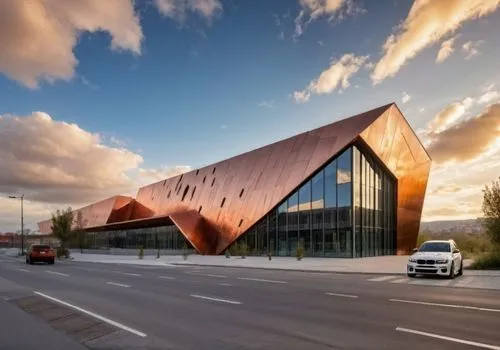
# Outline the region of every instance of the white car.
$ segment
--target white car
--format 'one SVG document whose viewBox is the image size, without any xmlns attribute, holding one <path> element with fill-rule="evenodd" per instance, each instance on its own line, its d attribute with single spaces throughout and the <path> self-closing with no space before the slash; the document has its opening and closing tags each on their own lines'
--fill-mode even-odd
<svg viewBox="0 0 500 350">
<path fill-rule="evenodd" d="M 415 248 L 413 253 L 409 258 L 407 265 L 407 273 L 408 277 L 414 277 L 417 275 L 437 275 L 451 278 L 462 275 L 463 271 L 463 259 L 460 251 L 453 240 L 431 240 L 423 243 L 419 249 Z"/>
</svg>

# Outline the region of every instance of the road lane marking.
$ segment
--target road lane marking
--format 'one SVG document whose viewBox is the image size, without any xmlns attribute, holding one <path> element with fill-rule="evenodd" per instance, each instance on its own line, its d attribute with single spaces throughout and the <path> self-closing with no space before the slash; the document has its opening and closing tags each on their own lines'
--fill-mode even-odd
<svg viewBox="0 0 500 350">
<path fill-rule="evenodd" d="M 392 276 L 386 276 L 378 277 L 370 279 L 368 280 L 371 281 L 378 282 L 385 281 L 398 277 L 396 276 L 390 275 Z"/>
<path fill-rule="evenodd" d="M 112 271 L 116 273 L 125 275 L 138 277 L 142 275 L 140 274 L 134 273 L 130 273 L 118 271 Z"/>
<path fill-rule="evenodd" d="M 25 272 L 31 272 L 29 270 L 20 268 L 17 270 Z"/>
<path fill-rule="evenodd" d="M 47 273 L 53 274 L 65 277 L 69 277 L 71 275 L 67 274 L 58 272 L 49 270 L 45 270 L 46 274 Z"/>
<path fill-rule="evenodd" d="M 479 307 L 463 305 L 446 304 L 438 303 L 427 302 L 417 301 L 406 300 L 396 299 L 389 299 L 389 301 L 394 302 L 395 302 L 424 305 L 431 306 L 435 306 L 452 308 L 465 309 L 480 311 L 495 312 L 500 312 L 500 309 L 494 309 Z"/>
<path fill-rule="evenodd" d="M 226 283 L 220 283 L 220 286 L 232 286 L 232 284 Z"/>
<path fill-rule="evenodd" d="M 390 283 L 402 283 L 407 282 L 410 280 L 407 278 L 400 278 L 402 279 L 398 279 L 390 281 Z"/>
<path fill-rule="evenodd" d="M 47 295 L 40 292 L 34 291 L 34 293 L 45 298 L 61 304 L 74 309 L 88 315 L 107 323 L 121 329 L 141 337 L 145 337 L 148 335 L 144 333 L 117 322 L 100 315 L 87 310 L 59 299 Z"/>
<path fill-rule="evenodd" d="M 409 333 L 440 339 L 449 341 L 473 346 L 483 348 L 496 350 L 500 350 L 500 346 L 491 345 L 477 342 L 460 339 L 426 332 L 399 327 L 397 327 L 396 330 L 397 331 Z"/>
<path fill-rule="evenodd" d="M 110 285 L 122 287 L 126 288 L 130 288 L 130 285 L 123 284 L 119 283 L 111 282 L 105 282 Z"/>
<path fill-rule="evenodd" d="M 189 296 L 196 298 L 208 300 L 220 302 L 231 304 L 242 304 L 241 302 L 233 300 L 224 299 L 211 297 L 199 295 L 193 294 L 192 294 Z"/>
<path fill-rule="evenodd" d="M 274 280 L 261 279 L 257 278 L 241 277 L 237 277 L 237 279 L 242 280 L 254 281 L 261 282 L 274 283 L 283 284 L 287 283 L 286 281 Z"/>
<path fill-rule="evenodd" d="M 170 276 L 158 276 L 158 278 L 163 279 L 174 280 L 177 278 Z"/>
<path fill-rule="evenodd" d="M 227 278 L 227 276 L 214 274 L 198 274 L 201 275 L 210 277 L 219 278 Z"/>
<path fill-rule="evenodd" d="M 326 295 L 342 297 L 351 298 L 358 298 L 358 296 L 354 295 L 343 294 L 337 293 L 332 293 L 328 292 L 324 294 L 326 294 Z"/>
</svg>

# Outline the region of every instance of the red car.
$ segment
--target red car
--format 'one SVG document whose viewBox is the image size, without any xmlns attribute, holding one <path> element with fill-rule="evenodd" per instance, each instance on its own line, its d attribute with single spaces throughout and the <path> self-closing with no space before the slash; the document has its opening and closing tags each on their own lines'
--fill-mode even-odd
<svg viewBox="0 0 500 350">
<path fill-rule="evenodd" d="M 45 262 L 49 264 L 54 264 L 55 258 L 55 254 L 53 249 L 48 245 L 31 245 L 27 252 L 26 257 L 26 264 L 32 264 L 36 262 Z"/>
</svg>

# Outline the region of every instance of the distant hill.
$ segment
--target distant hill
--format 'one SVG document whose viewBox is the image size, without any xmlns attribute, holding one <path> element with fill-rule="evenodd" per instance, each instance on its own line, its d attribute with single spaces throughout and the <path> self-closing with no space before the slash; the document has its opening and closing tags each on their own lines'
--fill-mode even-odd
<svg viewBox="0 0 500 350">
<path fill-rule="evenodd" d="M 476 234 L 480 234 L 484 232 L 484 228 L 482 225 L 482 220 L 478 218 L 479 219 L 459 220 L 439 221 L 421 222 L 420 228 L 420 232 L 424 232 L 432 234 L 449 233 L 461 233 Z"/>
</svg>

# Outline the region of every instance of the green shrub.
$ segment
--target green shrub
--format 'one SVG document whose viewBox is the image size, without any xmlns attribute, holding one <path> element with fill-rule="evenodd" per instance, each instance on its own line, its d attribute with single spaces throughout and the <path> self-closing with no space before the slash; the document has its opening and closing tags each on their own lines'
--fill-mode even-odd
<svg viewBox="0 0 500 350">
<path fill-rule="evenodd" d="M 159 259 L 160 259 L 160 249 L 158 249 L 157 252 L 156 258 Z"/>
<path fill-rule="evenodd" d="M 225 253 L 225 257 L 229 259 L 231 256 L 230 251 L 229 253 L 229 249 L 226 249 Z"/>
<path fill-rule="evenodd" d="M 496 251 L 485 253 L 477 257 L 474 261 L 470 268 L 472 269 L 481 270 L 491 270 L 500 269 L 500 250 L 496 250 Z"/>
<path fill-rule="evenodd" d="M 239 255 L 240 251 L 240 248 L 238 242 L 234 242 L 229 248 L 230 254 L 234 256 Z"/>
<path fill-rule="evenodd" d="M 144 250 L 142 246 L 140 246 L 139 253 L 138 252 L 138 257 L 139 259 L 143 259 L 144 255 Z"/>
<path fill-rule="evenodd" d="M 69 258 L 70 254 L 69 250 L 66 248 L 62 247 L 58 247 L 56 251 L 56 255 L 59 259 L 63 257 L 65 258 Z"/>
<path fill-rule="evenodd" d="M 188 259 L 188 247 L 186 243 L 184 243 L 183 248 L 183 259 L 186 260 Z"/>
<path fill-rule="evenodd" d="M 241 252 L 241 257 L 242 259 L 246 258 L 248 251 L 248 247 L 246 243 L 242 242 L 239 246 L 240 254 Z"/>
<path fill-rule="evenodd" d="M 302 259 L 304 255 L 304 246 L 302 242 L 303 241 L 300 241 L 297 246 L 296 252 L 296 256 L 298 261 L 302 260 Z"/>
</svg>

